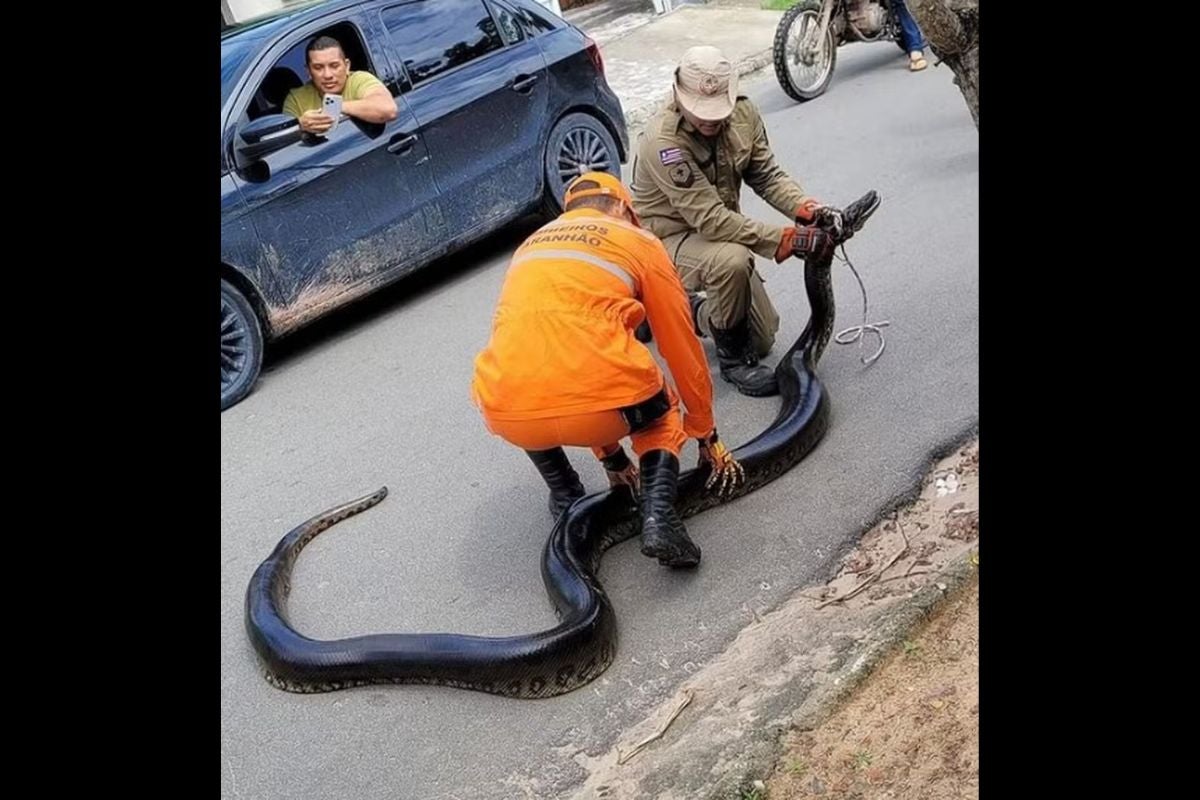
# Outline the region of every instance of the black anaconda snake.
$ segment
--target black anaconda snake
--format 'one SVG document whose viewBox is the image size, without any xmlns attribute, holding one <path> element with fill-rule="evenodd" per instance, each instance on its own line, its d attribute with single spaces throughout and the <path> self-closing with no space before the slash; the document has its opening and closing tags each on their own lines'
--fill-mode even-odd
<svg viewBox="0 0 1200 800">
<path fill-rule="evenodd" d="M 249 637 L 262 662 L 267 680 L 278 688 L 295 692 L 323 692 L 377 683 L 437 684 L 523 698 L 549 697 L 574 690 L 597 678 L 614 660 L 617 641 L 616 615 L 595 573 L 605 550 L 640 533 L 634 498 L 627 488 L 611 489 L 579 499 L 557 521 L 543 550 L 541 574 L 561 622 L 551 629 L 525 635 L 490 637 L 455 634 L 383 633 L 329 641 L 314 640 L 300 634 L 286 621 L 285 606 L 293 566 L 301 550 L 319 533 L 385 499 L 387 488 L 323 512 L 288 532 L 253 574 L 247 590 L 245 623 Z M 732 452 L 745 468 L 746 480 L 723 498 L 705 491 L 707 465 L 681 473 L 676 507 L 683 518 L 752 492 L 778 477 L 805 457 L 823 437 L 829 420 L 829 398 L 813 370 L 832 334 L 835 315 L 830 256 L 806 260 L 804 278 L 812 313 L 807 326 L 776 367 L 782 403 L 776 419 L 756 437 Z M 845 232 L 837 241 L 849 238 L 879 205 L 878 195 L 872 191 L 844 210 Z"/>
</svg>

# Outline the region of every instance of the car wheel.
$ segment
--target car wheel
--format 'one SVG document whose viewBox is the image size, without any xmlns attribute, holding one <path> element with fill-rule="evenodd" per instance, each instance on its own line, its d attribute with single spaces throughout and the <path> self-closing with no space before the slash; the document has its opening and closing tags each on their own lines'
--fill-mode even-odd
<svg viewBox="0 0 1200 800">
<path fill-rule="evenodd" d="M 573 113 L 566 116 L 555 125 L 548 138 L 544 159 L 545 185 L 543 204 L 544 214 L 553 218 L 562 213 L 562 200 L 566 187 L 575 177 L 590 171 L 603 171 L 620 177 L 620 155 L 615 141 L 604 125 L 592 116 L 582 113 Z"/>
<path fill-rule="evenodd" d="M 260 370 L 263 348 L 262 332 L 259 321 L 251 306 L 242 293 L 222 277 L 221 282 L 222 315 L 221 320 L 221 409 L 224 410 L 237 403 L 249 393 L 256 381 Z"/>
</svg>

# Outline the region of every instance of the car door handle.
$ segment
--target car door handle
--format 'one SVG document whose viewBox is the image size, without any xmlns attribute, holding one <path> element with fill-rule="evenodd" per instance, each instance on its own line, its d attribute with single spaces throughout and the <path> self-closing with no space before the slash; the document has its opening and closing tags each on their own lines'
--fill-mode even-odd
<svg viewBox="0 0 1200 800">
<path fill-rule="evenodd" d="M 404 135 L 399 133 L 396 138 L 394 137 L 387 147 L 388 152 L 399 155 L 403 155 L 410 152 L 419 137 L 415 134 Z"/>
<path fill-rule="evenodd" d="M 262 193 L 261 197 L 264 201 L 285 193 L 298 185 L 298 179 L 289 179 L 284 181 L 277 186 Z"/>
<path fill-rule="evenodd" d="M 523 94 L 528 94 L 538 79 L 538 75 L 529 75 L 531 76 L 520 77 L 516 78 L 510 86 L 513 90 Z"/>
</svg>

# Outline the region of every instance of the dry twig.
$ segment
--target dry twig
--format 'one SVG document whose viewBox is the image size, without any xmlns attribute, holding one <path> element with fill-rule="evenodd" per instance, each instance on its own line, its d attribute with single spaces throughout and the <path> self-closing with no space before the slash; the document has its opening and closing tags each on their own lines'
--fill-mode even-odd
<svg viewBox="0 0 1200 800">
<path fill-rule="evenodd" d="M 666 730 L 692 700 L 694 696 L 694 690 L 685 688 L 683 697 L 669 716 L 657 731 L 636 744 L 628 753 L 622 753 L 618 747 L 618 754 L 617 765 L 623 764 L 632 758 L 650 743 L 662 737 Z"/>
</svg>

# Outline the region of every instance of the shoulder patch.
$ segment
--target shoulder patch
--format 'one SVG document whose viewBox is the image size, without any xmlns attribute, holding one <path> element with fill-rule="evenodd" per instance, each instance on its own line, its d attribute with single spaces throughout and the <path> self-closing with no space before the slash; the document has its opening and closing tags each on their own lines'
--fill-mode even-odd
<svg viewBox="0 0 1200 800">
<path fill-rule="evenodd" d="M 668 174 L 673 184 L 681 188 L 690 188 L 694 182 L 694 175 L 688 162 L 681 162 L 670 167 Z"/>
</svg>

